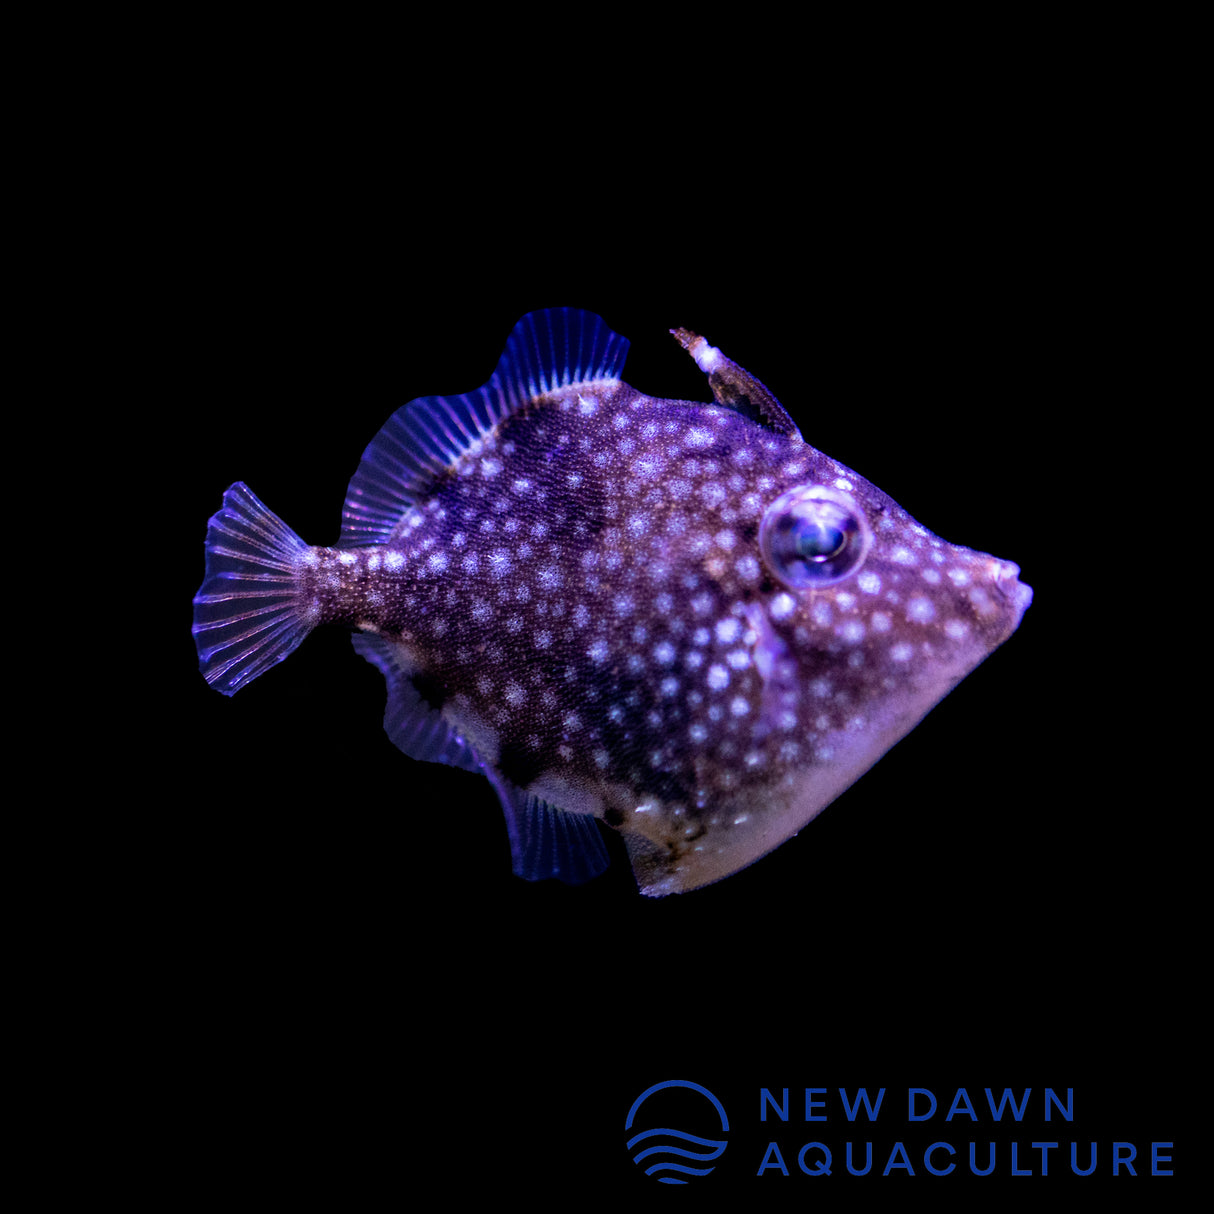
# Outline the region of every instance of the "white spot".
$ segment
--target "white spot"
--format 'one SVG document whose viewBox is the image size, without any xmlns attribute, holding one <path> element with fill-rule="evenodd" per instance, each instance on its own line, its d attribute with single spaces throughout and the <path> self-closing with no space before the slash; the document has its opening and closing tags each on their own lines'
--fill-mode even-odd
<svg viewBox="0 0 1214 1214">
<path fill-rule="evenodd" d="M 677 678 L 672 676 L 663 679 L 660 685 L 661 692 L 664 696 L 671 697 L 677 694 L 679 687 L 679 683 Z"/>
<path fill-rule="evenodd" d="M 688 734 L 692 741 L 697 743 L 701 743 L 706 740 L 708 731 L 704 725 L 696 723 L 689 728 Z"/>
<path fill-rule="evenodd" d="M 906 547 L 898 547 L 891 555 L 890 559 L 896 563 L 905 565 L 912 566 L 917 564 L 917 558 L 915 554 Z"/>
<path fill-rule="evenodd" d="M 924 581 L 931 585 L 937 585 L 940 581 L 940 575 L 937 570 L 929 568 L 922 571 L 921 575 Z M 939 557 L 939 553 L 933 553 L 933 560 Z"/>
<path fill-rule="evenodd" d="M 588 607 L 583 604 L 577 604 L 572 613 L 573 620 L 576 626 L 581 627 L 585 627 L 588 623 L 590 619 L 590 613 Z"/>
<path fill-rule="evenodd" d="M 822 627 L 829 627 L 832 621 L 832 616 L 829 605 L 825 602 L 820 602 L 813 603 L 810 613 L 812 621 Z"/>
<path fill-rule="evenodd" d="M 720 690 L 728 686 L 729 680 L 729 674 L 725 667 L 719 664 L 715 664 L 708 669 L 706 680 L 709 687 L 715 690 Z"/>
<path fill-rule="evenodd" d="M 968 596 L 972 604 L 979 613 L 984 616 L 993 614 L 995 609 L 990 596 L 984 588 L 979 586 L 970 587 Z"/>
<path fill-rule="evenodd" d="M 587 655 L 593 662 L 600 663 L 606 661 L 609 652 L 607 643 L 603 640 L 597 640 L 591 645 L 587 651 Z"/>
<path fill-rule="evenodd" d="M 909 643 L 902 642 L 894 645 L 890 651 L 890 656 L 893 661 L 901 663 L 910 661 L 913 655 L 913 648 Z"/>
<path fill-rule="evenodd" d="M 952 568 L 947 571 L 949 577 L 956 587 L 963 587 L 969 584 L 970 580 L 970 575 L 967 570 L 958 568 Z"/>
<path fill-rule="evenodd" d="M 561 575 L 558 567 L 554 566 L 547 566 L 538 570 L 537 577 L 539 585 L 546 590 L 551 590 L 557 588 L 561 583 Z"/>
<path fill-rule="evenodd" d="M 754 556 L 748 554 L 740 558 L 735 565 L 736 572 L 743 581 L 754 581 L 758 579 L 760 571 L 759 565 Z"/>
<path fill-rule="evenodd" d="M 688 430 L 684 440 L 687 445 L 694 448 L 701 448 L 711 445 L 715 439 L 712 431 L 704 427 L 698 426 Z"/>
<path fill-rule="evenodd" d="M 462 568 L 466 573 L 473 574 L 477 573 L 479 568 L 479 554 L 475 551 L 469 551 L 462 556 L 460 563 Z"/>
<path fill-rule="evenodd" d="M 737 640 L 741 632 L 741 624 L 736 618 L 728 617 L 716 623 L 715 631 L 718 641 L 724 644 L 729 644 Z"/>
<path fill-rule="evenodd" d="M 540 631 L 534 634 L 534 642 L 537 648 L 544 649 L 550 647 L 552 640 L 552 634 L 547 631 Z"/>
<path fill-rule="evenodd" d="M 891 624 L 891 620 L 890 616 L 883 612 L 874 612 L 870 619 L 871 627 L 877 632 L 884 632 L 889 631 Z"/>
<path fill-rule="evenodd" d="M 579 413 L 583 416 L 591 416 L 597 411 L 597 401 L 592 397 L 587 398 L 583 397 L 579 394 L 578 398 L 579 404 Z"/>
<path fill-rule="evenodd" d="M 449 562 L 446 553 L 439 551 L 431 554 L 428 559 L 428 565 L 430 569 L 436 572 L 441 572 L 446 570 Z"/>
<path fill-rule="evenodd" d="M 516 707 L 523 703 L 526 699 L 526 691 L 516 683 L 511 682 L 507 684 L 504 693 L 505 699 L 512 705 Z"/>
<path fill-rule="evenodd" d="M 907 604 L 907 618 L 915 622 L 926 623 L 933 619 L 935 615 L 935 607 L 931 601 L 922 597 L 916 597 L 909 600 Z"/>
<path fill-rule="evenodd" d="M 955 619 L 950 619 L 944 626 L 945 633 L 951 638 L 957 640 L 963 640 L 968 634 L 969 630 L 969 626 L 966 622 Z"/>
<path fill-rule="evenodd" d="M 481 461 L 480 466 L 483 475 L 487 477 L 492 477 L 497 475 L 502 469 L 502 462 L 492 457 L 486 457 Z"/>
<path fill-rule="evenodd" d="M 488 556 L 490 571 L 494 577 L 499 578 L 505 577 L 510 572 L 511 560 L 509 549 L 494 549 Z"/>
<path fill-rule="evenodd" d="M 796 603 L 792 596 L 783 592 L 776 595 L 770 603 L 770 614 L 774 620 L 783 620 L 792 614 L 795 609 Z"/>
<path fill-rule="evenodd" d="M 740 670 L 748 668 L 752 662 L 749 654 L 744 648 L 730 652 L 727 656 L 726 660 L 729 666 L 736 670 Z"/>
<path fill-rule="evenodd" d="M 343 551 L 338 554 L 338 560 L 343 566 L 350 567 L 357 563 L 357 557 L 354 553 L 347 551 Z"/>
<path fill-rule="evenodd" d="M 730 704 L 730 711 L 733 716 L 745 716 L 750 710 L 750 705 L 748 700 L 742 696 L 735 696 Z"/>
<path fill-rule="evenodd" d="M 565 715 L 562 721 L 562 726 L 567 730 L 571 732 L 579 730 L 582 725 L 581 720 L 577 713 L 571 711 Z"/>
<path fill-rule="evenodd" d="M 726 491 L 723 486 L 715 482 L 711 482 L 702 486 L 699 493 L 700 499 L 705 507 L 711 509 L 720 505 L 726 499 Z"/>
<path fill-rule="evenodd" d="M 704 659 L 704 655 L 698 650 L 693 649 L 687 653 L 685 660 L 685 667 L 690 670 L 698 669 L 703 663 Z"/>
<path fill-rule="evenodd" d="M 663 641 L 656 646 L 653 652 L 654 659 L 661 665 L 668 665 L 675 660 L 675 649 L 673 645 L 668 642 Z"/>
<path fill-rule="evenodd" d="M 839 634 L 843 640 L 849 643 L 857 643 L 863 640 L 865 633 L 864 625 L 857 620 L 849 620 L 842 624 L 839 630 Z"/>
<path fill-rule="evenodd" d="M 396 571 L 402 568 L 405 562 L 403 556 L 399 551 L 391 550 L 384 555 L 384 563 L 386 568 L 392 571 Z"/>
</svg>

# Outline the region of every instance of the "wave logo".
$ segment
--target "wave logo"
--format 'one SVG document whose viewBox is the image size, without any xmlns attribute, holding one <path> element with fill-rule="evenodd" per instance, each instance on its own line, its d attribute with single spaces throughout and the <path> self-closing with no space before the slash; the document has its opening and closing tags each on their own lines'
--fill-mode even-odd
<svg viewBox="0 0 1214 1214">
<path fill-rule="evenodd" d="M 714 1170 L 715 1165 L 709 1162 L 720 1158 L 728 1142 L 723 1138 L 705 1137 L 682 1130 L 669 1128 L 644 1129 L 627 1140 L 627 1149 L 640 1148 L 632 1157 L 635 1164 L 644 1168 L 646 1175 L 655 1175 L 661 1184 L 687 1184 L 689 1178 L 706 1176 Z M 643 1104 L 657 1093 L 673 1089 L 688 1089 L 705 1097 L 715 1111 L 722 1133 L 728 1133 L 729 1125 L 725 1111 L 718 1099 L 707 1088 L 689 1081 L 669 1080 L 651 1086 L 636 1099 L 627 1115 L 625 1130 L 630 1131 Z M 700 1116 L 693 1121 L 697 1129 L 705 1128 L 699 1124 L 708 1113 L 701 1105 Z M 665 1102 L 660 1101 L 651 1106 L 650 1117 L 654 1117 L 657 1107 Z"/>
</svg>

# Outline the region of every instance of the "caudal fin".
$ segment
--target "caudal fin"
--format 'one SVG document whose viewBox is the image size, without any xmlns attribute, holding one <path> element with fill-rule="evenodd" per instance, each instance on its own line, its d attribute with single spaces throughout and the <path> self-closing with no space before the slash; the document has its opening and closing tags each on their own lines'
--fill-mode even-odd
<svg viewBox="0 0 1214 1214">
<path fill-rule="evenodd" d="M 193 631 L 202 673 L 209 684 L 229 696 L 293 652 L 313 626 L 303 617 L 296 590 L 297 572 L 309 547 L 242 483 L 235 483 L 225 492 L 223 508 L 208 521 L 205 578 L 194 600 Z"/>
</svg>

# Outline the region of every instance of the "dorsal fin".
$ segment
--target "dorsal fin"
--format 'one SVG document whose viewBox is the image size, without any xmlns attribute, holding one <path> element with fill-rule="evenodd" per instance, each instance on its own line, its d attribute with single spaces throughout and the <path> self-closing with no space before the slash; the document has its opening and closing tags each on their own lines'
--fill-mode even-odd
<svg viewBox="0 0 1214 1214">
<path fill-rule="evenodd" d="M 702 337 L 684 328 L 669 331 L 692 356 L 700 369 L 708 376 L 709 385 L 718 404 L 730 408 L 772 431 L 801 438 L 799 429 L 775 396 L 759 381 L 712 346 Z"/>
<path fill-rule="evenodd" d="M 395 412 L 367 448 L 347 491 L 339 547 L 356 547 L 385 542 L 407 511 L 461 455 L 476 449 L 500 422 L 536 399 L 558 390 L 590 382 L 618 382 L 630 342 L 614 333 L 597 315 L 574 309 L 551 309 L 529 313 L 516 324 L 493 374 L 483 387 L 465 395 L 416 398 Z"/>
</svg>

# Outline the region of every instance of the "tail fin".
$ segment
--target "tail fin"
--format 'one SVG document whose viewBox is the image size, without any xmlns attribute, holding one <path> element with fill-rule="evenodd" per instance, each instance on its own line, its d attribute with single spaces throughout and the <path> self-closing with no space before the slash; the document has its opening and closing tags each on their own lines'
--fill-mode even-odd
<svg viewBox="0 0 1214 1214">
<path fill-rule="evenodd" d="M 234 484 L 225 492 L 223 508 L 209 520 L 206 541 L 206 567 L 204 580 L 194 601 L 194 635 L 202 673 L 209 684 L 229 696 L 293 652 L 313 626 L 304 616 L 296 590 L 297 572 L 309 547 L 242 483 Z"/>
</svg>

